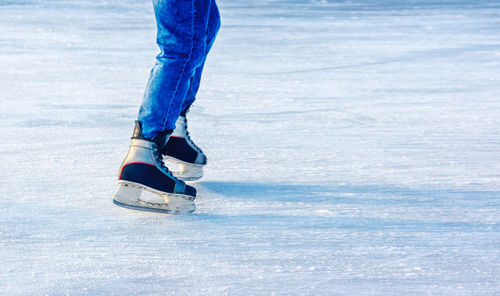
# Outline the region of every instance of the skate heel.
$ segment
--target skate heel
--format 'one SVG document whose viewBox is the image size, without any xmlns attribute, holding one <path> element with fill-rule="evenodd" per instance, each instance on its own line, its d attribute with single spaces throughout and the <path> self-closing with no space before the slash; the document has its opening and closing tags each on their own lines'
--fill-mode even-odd
<svg viewBox="0 0 500 296">
<path fill-rule="evenodd" d="M 201 179 L 203 175 L 203 165 L 192 164 L 180 161 L 176 159 L 165 156 L 164 159 L 174 176 L 179 179 L 185 181 L 195 181 Z"/>
<path fill-rule="evenodd" d="M 178 214 L 177 213 L 193 212 L 195 209 L 194 200 L 182 194 L 175 194 L 165 193 L 136 183 L 120 180 L 116 192 L 113 198 L 113 202 L 117 205 L 130 209 L 147 211 Z"/>
</svg>

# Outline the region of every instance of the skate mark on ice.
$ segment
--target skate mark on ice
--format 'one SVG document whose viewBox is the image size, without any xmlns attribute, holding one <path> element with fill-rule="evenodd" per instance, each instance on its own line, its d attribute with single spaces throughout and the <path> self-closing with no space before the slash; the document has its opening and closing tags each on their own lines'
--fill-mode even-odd
<svg viewBox="0 0 500 296">
<path fill-rule="evenodd" d="M 494 45 L 487 46 L 480 45 L 476 46 L 465 46 L 453 48 L 438 48 L 434 49 L 410 52 L 409 54 L 397 57 L 382 59 L 377 61 L 360 63 L 347 65 L 341 65 L 335 66 L 293 70 L 289 71 L 248 73 L 255 75 L 274 75 L 297 74 L 320 72 L 326 72 L 336 70 L 354 69 L 359 68 L 392 64 L 397 63 L 415 63 L 420 60 L 439 59 L 448 59 L 453 56 L 459 56 L 463 54 L 487 49 L 492 50 L 498 49 L 498 46 Z"/>
<path fill-rule="evenodd" d="M 209 182 L 198 182 L 198 188 L 204 197 L 199 199 L 197 216 L 216 223 L 220 221 L 238 225 L 248 219 L 264 224 L 301 223 L 320 228 L 324 225 L 334 225 L 339 228 L 348 229 L 412 231 L 422 230 L 426 232 L 490 232 L 500 226 L 494 204 L 499 204 L 499 196 L 497 192 L 481 191 L 461 191 L 394 188 L 379 186 L 330 186 L 271 184 L 267 183 Z"/>
<path fill-rule="evenodd" d="M 115 104 L 61 104 L 45 103 L 43 104 L 39 104 L 38 107 L 39 108 L 57 110 L 111 110 L 134 109 L 137 107 L 134 105 L 129 105 L 125 104 L 121 105 Z"/>
<path fill-rule="evenodd" d="M 97 115 L 89 116 L 85 119 L 77 120 L 56 120 L 52 119 L 44 118 L 29 120 L 22 121 L 16 124 L 16 126 L 24 128 L 51 127 L 60 127 L 83 128 L 99 128 L 104 125 L 107 127 L 119 127 L 124 125 L 128 123 L 126 117 L 123 117 L 123 119 L 107 117 L 107 118 L 102 115 Z M 106 120 L 103 124 L 102 118 L 106 118 Z"/>
<path fill-rule="evenodd" d="M 352 204 L 365 205 L 397 205 L 402 206 L 406 205 L 414 207 L 419 206 L 448 207 L 452 201 L 454 207 L 478 208 L 500 206 L 500 194 L 495 191 L 487 191 L 481 190 L 475 191 L 469 190 L 465 191 L 445 189 L 421 189 L 368 185 L 344 185 L 332 186 L 324 185 L 264 183 L 221 182 L 203 181 L 197 183 L 210 191 L 231 198 L 273 201 L 319 203 Z"/>
</svg>

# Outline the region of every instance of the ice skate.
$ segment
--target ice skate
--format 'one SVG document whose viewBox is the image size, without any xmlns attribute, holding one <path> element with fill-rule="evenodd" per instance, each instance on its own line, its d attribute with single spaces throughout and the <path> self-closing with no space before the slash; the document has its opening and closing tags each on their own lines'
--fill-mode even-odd
<svg viewBox="0 0 500 296">
<path fill-rule="evenodd" d="M 169 137 L 169 133 L 162 133 L 152 140 L 148 140 L 143 137 L 140 123 L 136 122 L 135 128 L 128 153 L 123 163 L 120 168 L 118 179 L 118 188 L 114 196 L 113 200 L 115 204 L 128 208 L 158 212 L 176 213 L 183 212 L 191 212 L 195 210 L 194 200 L 196 196 L 196 189 L 173 176 L 163 163 L 160 151 L 164 149 L 165 143 Z"/>
<path fill-rule="evenodd" d="M 181 114 L 176 122 L 176 128 L 168 140 L 163 152 L 164 156 L 164 159 L 170 168 L 176 167 L 177 169 L 172 169 L 172 173 L 178 178 L 185 181 L 194 181 L 200 179 L 203 174 L 203 167 L 207 164 L 207 159 L 205 155 L 199 147 L 197 147 L 191 139 L 187 130 L 187 126 L 186 111 Z"/>
</svg>

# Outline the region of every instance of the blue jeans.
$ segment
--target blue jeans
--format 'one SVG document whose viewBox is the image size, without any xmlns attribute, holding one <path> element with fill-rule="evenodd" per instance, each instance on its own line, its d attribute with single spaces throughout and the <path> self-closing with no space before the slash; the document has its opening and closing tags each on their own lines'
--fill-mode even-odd
<svg viewBox="0 0 500 296">
<path fill-rule="evenodd" d="M 147 138 L 152 139 L 160 132 L 175 129 L 175 123 L 181 112 L 187 108 L 194 102 L 199 86 L 203 67 L 208 53 L 214 41 L 220 26 L 220 18 L 218 8 L 214 0 L 153 0 L 154 9 L 157 23 L 157 43 L 161 51 L 157 57 L 157 61 L 151 72 L 142 103 L 137 117 L 142 126 L 143 135 Z"/>
</svg>

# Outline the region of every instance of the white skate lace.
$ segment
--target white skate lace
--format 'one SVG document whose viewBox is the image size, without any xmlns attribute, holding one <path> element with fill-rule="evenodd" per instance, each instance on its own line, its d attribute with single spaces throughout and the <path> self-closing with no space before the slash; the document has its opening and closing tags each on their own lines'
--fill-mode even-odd
<svg viewBox="0 0 500 296">
<path fill-rule="evenodd" d="M 202 150 L 191 140 L 188 129 L 187 123 L 187 119 L 186 117 L 184 118 L 183 127 L 185 131 L 185 137 L 188 142 L 200 153 L 203 154 Z"/>
</svg>

